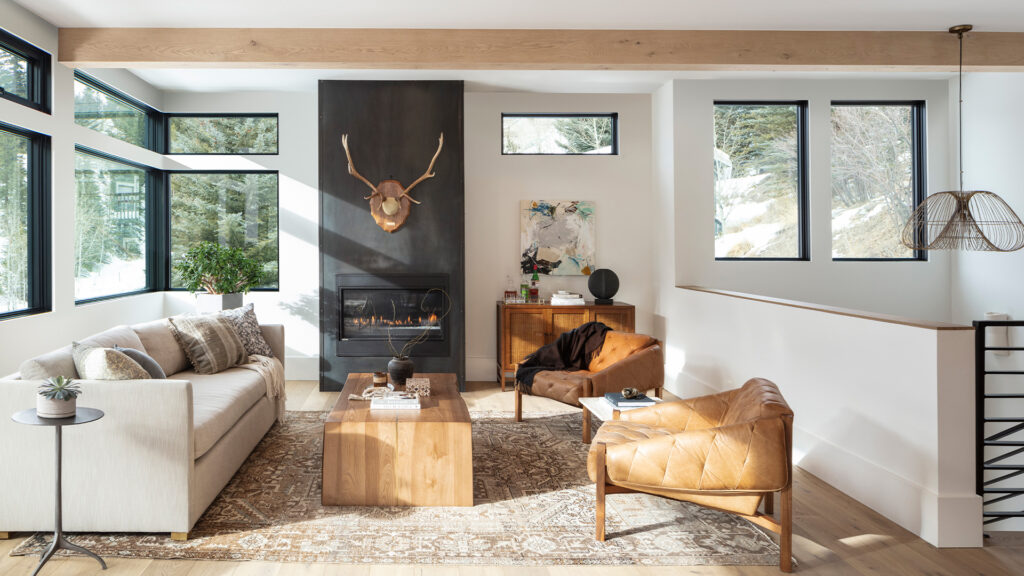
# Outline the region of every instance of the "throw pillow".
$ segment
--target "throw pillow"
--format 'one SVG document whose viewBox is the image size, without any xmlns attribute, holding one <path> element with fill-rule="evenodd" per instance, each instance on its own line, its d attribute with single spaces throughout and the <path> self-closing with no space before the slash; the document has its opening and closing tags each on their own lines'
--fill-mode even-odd
<svg viewBox="0 0 1024 576">
<path fill-rule="evenodd" d="M 231 323 L 242 342 L 248 355 L 258 355 L 270 357 L 274 356 L 272 349 L 265 339 L 254 311 L 254 305 L 250 303 L 242 307 L 223 311 L 219 313 Z"/>
<path fill-rule="evenodd" d="M 198 374 L 214 374 L 247 361 L 247 355 L 241 340 L 228 320 L 216 314 L 177 316 L 168 319 L 172 332 Z"/>
<path fill-rule="evenodd" d="M 115 345 L 114 349 L 123 353 L 137 363 L 154 379 L 166 379 L 166 375 L 164 371 L 156 360 L 145 352 L 131 348 L 125 348 Z"/>
<path fill-rule="evenodd" d="M 99 347 L 73 342 L 72 347 L 72 355 L 79 377 L 88 380 L 129 380 L 150 379 L 149 373 L 134 360 L 125 354 L 112 348 Z"/>
</svg>

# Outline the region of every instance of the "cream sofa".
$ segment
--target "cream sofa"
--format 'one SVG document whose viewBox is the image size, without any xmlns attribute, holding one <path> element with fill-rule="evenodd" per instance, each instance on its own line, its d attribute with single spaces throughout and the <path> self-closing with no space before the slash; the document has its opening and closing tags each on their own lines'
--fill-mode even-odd
<svg viewBox="0 0 1024 576">
<path fill-rule="evenodd" d="M 157 361 L 168 376 L 166 380 L 80 381 L 83 392 L 78 404 L 103 410 L 106 416 L 95 423 L 65 428 L 63 435 L 63 528 L 70 532 L 164 532 L 182 540 L 276 420 L 276 404 L 267 395 L 267 385 L 256 371 L 237 367 L 212 375 L 195 374 L 164 319 L 132 326 L 118 326 L 83 340 L 87 343 L 143 349 Z M 48 375 L 78 376 L 68 346 L 24 362 L 18 375 L 0 381 L 0 532 L 42 531 L 53 530 L 54 484 L 54 436 L 53 429 L 15 424 L 9 417 L 15 412 L 35 406 L 36 386 Z M 282 325 L 261 325 L 262 331 L 278 360 L 284 361 L 284 330 Z"/>
</svg>

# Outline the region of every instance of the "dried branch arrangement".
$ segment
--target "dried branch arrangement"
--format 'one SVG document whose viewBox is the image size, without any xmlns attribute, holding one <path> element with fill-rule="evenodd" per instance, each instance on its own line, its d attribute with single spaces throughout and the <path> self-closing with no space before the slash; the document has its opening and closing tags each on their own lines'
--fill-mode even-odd
<svg viewBox="0 0 1024 576">
<path fill-rule="evenodd" d="M 387 345 L 395 358 L 406 359 L 415 347 L 429 338 L 431 327 L 426 325 L 422 331 L 412 338 L 405 342 L 400 349 L 396 348 L 392 336 L 391 326 L 389 324 L 387 336 Z M 420 307 L 421 311 L 425 312 L 429 312 L 425 305 L 428 296 L 432 293 L 438 293 L 442 295 L 444 300 L 445 305 L 442 309 L 442 313 L 437 318 L 437 324 L 440 325 L 451 312 L 453 304 L 449 295 L 445 290 L 438 288 L 429 289 L 421 302 Z M 392 300 L 393 318 L 397 319 L 397 310 Z"/>
</svg>

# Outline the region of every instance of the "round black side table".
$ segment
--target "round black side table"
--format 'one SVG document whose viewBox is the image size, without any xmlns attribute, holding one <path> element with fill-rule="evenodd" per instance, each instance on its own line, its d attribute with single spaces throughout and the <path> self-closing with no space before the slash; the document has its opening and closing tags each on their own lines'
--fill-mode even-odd
<svg viewBox="0 0 1024 576">
<path fill-rule="evenodd" d="M 91 408 L 78 407 L 75 416 L 66 418 L 42 418 L 38 416 L 35 409 L 30 409 L 18 412 L 12 416 L 12 420 L 18 423 L 28 425 L 53 427 L 55 431 L 55 476 L 56 480 L 55 489 L 55 524 L 53 541 L 49 548 L 44 552 L 39 563 L 32 576 L 36 576 L 47 561 L 60 549 L 64 549 L 84 554 L 97 560 L 105 571 L 107 567 L 103 559 L 88 550 L 71 543 L 64 538 L 62 527 L 62 496 L 61 481 L 62 427 L 83 424 L 95 421 L 103 417 L 104 413 L 100 410 Z"/>
</svg>

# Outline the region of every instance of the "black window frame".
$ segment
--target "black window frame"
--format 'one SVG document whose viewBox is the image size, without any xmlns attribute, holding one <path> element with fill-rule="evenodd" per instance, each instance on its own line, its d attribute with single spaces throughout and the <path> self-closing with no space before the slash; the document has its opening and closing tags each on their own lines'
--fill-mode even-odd
<svg viewBox="0 0 1024 576">
<path fill-rule="evenodd" d="M 782 261 L 807 262 L 811 261 L 810 232 L 809 164 L 808 135 L 808 100 L 714 100 L 713 106 L 724 105 L 757 106 L 795 106 L 797 110 L 797 187 L 798 257 L 714 257 L 714 261 Z"/>
<path fill-rule="evenodd" d="M 278 113 L 164 113 L 165 124 L 163 145 L 166 155 L 171 156 L 275 156 L 280 154 L 280 119 Z M 223 152 L 188 153 L 172 152 L 171 143 L 171 132 L 170 125 L 173 118 L 265 118 L 272 117 L 276 119 L 275 128 L 276 132 L 274 152 L 245 153 Z"/>
<path fill-rule="evenodd" d="M 52 57 L 49 53 L 26 41 L 0 28 L 0 48 L 16 54 L 26 59 L 28 63 L 28 98 L 7 92 L 0 86 L 0 98 L 20 104 L 47 114 L 51 112 Z"/>
<path fill-rule="evenodd" d="M 145 221 L 146 229 L 146 288 L 143 289 L 81 299 L 75 299 L 75 306 L 130 296 L 163 291 L 167 281 L 164 263 L 167 257 L 162 248 L 163 243 L 161 237 L 166 235 L 164 224 L 167 220 L 167 208 L 168 204 L 162 170 L 88 147 L 75 144 L 75 154 L 84 153 L 105 160 L 121 163 L 145 171 L 147 188 L 145 205 L 146 213 Z"/>
<path fill-rule="evenodd" d="M 81 71 L 76 69 L 74 73 L 74 79 L 92 88 L 141 110 L 145 115 L 145 128 L 144 141 L 141 147 L 160 154 L 165 154 L 165 139 L 166 114 L 115 88 Z M 125 141 L 128 145 L 139 146 L 134 143 Z"/>
<path fill-rule="evenodd" d="M 0 313 L 0 321 L 18 317 L 50 312 L 52 308 L 51 212 L 51 147 L 50 136 L 36 132 L 0 121 L 0 129 L 29 138 L 28 184 L 29 188 L 28 205 L 28 307 L 21 309 Z"/>
<path fill-rule="evenodd" d="M 163 273 L 165 278 L 164 291 L 183 292 L 188 290 L 184 288 L 176 288 L 172 286 L 172 244 L 171 210 L 170 206 L 171 198 L 171 177 L 176 174 L 198 175 L 207 174 L 274 174 L 277 178 L 277 219 L 278 271 L 277 288 L 254 287 L 249 292 L 280 292 L 281 278 L 280 263 L 281 259 L 280 248 L 280 238 L 281 234 L 280 221 L 281 210 L 280 205 L 280 170 L 240 170 L 218 169 L 203 169 L 201 170 L 167 170 L 161 171 L 164 179 L 163 187 L 166 197 L 166 212 L 164 222 L 166 229 L 162 250 L 164 257 L 164 264 Z"/>
<path fill-rule="evenodd" d="M 832 100 L 830 104 L 830 113 L 832 107 L 841 106 L 911 106 L 913 166 L 912 170 L 913 204 L 911 210 L 916 209 L 925 199 L 925 194 L 927 178 L 926 161 L 926 102 L 922 100 Z M 840 258 L 832 257 L 832 261 L 839 262 L 928 262 L 928 251 L 915 249 L 913 257 L 903 258 Z M 922 232 L 918 228 L 915 232 L 915 239 Z M 830 243 L 831 241 L 831 225 L 830 227 Z"/>
<path fill-rule="evenodd" d="M 620 155 L 619 144 L 619 116 L 617 112 L 610 113 L 501 113 L 499 131 L 499 150 L 502 156 L 580 156 L 601 157 L 616 156 Z M 612 150 L 609 154 L 575 153 L 506 153 L 504 147 L 504 118 L 604 118 L 610 118 L 612 122 Z"/>
</svg>

